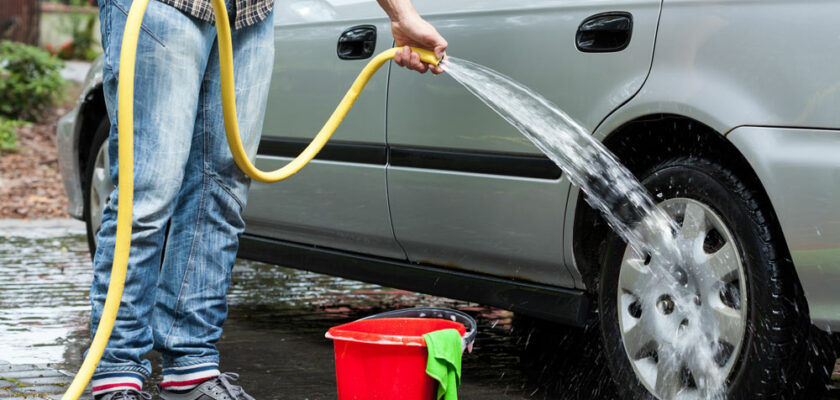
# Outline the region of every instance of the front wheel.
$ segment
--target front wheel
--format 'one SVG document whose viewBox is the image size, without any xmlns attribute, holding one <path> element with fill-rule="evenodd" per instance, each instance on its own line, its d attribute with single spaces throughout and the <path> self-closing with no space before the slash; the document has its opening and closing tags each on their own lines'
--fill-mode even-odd
<svg viewBox="0 0 840 400">
<path fill-rule="evenodd" d="M 97 247 L 97 234 L 100 228 L 104 210 L 109 201 L 111 192 L 114 188 L 109 171 L 108 142 L 110 124 L 106 117 L 99 125 L 95 133 L 89 149 L 88 161 L 84 173 L 84 199 L 83 218 L 86 224 L 87 237 L 90 252 L 92 259 Z"/>
<path fill-rule="evenodd" d="M 664 161 L 641 175 L 642 182 L 663 209 L 675 219 L 680 227 L 674 238 L 682 250 L 681 261 L 667 267 L 674 279 L 662 279 L 653 272 L 662 261 L 649 254 L 640 254 L 629 248 L 615 235 L 609 238 L 600 280 L 599 305 L 602 333 L 611 371 L 625 398 L 653 399 L 754 398 L 789 398 L 797 385 L 795 381 L 809 369 L 806 343 L 810 326 L 805 301 L 791 262 L 784 255 L 783 240 L 772 227 L 770 209 L 736 175 L 720 164 L 692 156 Z"/>
</svg>

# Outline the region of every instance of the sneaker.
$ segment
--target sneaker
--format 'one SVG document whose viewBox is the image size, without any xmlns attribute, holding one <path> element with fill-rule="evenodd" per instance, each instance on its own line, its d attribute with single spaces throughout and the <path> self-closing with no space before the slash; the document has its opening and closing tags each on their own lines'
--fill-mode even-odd
<svg viewBox="0 0 840 400">
<path fill-rule="evenodd" d="M 146 392 L 138 392 L 134 390 L 123 390 L 119 391 L 109 392 L 95 398 L 97 400 L 152 400 L 152 395 Z"/>
<path fill-rule="evenodd" d="M 239 375 L 235 373 L 223 373 L 217 377 L 210 379 L 185 392 L 177 392 L 160 389 L 160 396 L 162 400 L 255 400 L 252 396 L 248 395 L 241 386 L 234 385 L 230 382 L 239 380 Z"/>
</svg>

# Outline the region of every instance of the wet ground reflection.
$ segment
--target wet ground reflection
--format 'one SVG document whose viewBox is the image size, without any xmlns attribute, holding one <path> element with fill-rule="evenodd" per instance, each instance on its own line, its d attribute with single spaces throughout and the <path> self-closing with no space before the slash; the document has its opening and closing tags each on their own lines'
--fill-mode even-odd
<svg viewBox="0 0 840 400">
<path fill-rule="evenodd" d="M 68 342 L 75 332 L 86 331 L 90 305 L 87 296 L 91 277 L 87 246 L 80 236 L 45 237 L 37 232 L 19 232 L 32 236 L 0 237 L 0 320 L 0 359 L 17 363 L 43 363 L 60 361 L 73 355 L 68 353 Z"/>
<path fill-rule="evenodd" d="M 479 324 L 479 334 L 472 354 L 464 355 L 462 399 L 616 399 L 598 344 L 598 329 L 578 330 L 518 317 L 509 312 L 474 304 L 407 292 L 306 272 L 240 260 L 236 265 L 230 295 L 230 315 L 219 348 L 222 353 L 222 370 L 242 373 L 241 383 L 257 399 L 335 399 L 335 388 L 332 343 L 322 336 L 329 327 L 382 311 L 415 306 L 437 306 L 455 308 L 475 316 Z M 84 236 L 78 231 L 7 231 L 0 232 L 0 358 L 13 363 L 60 363 L 72 372 L 79 366 L 88 335 L 88 288 L 91 277 L 89 256 Z M 151 353 L 150 357 L 157 366 L 160 358 Z"/>
</svg>

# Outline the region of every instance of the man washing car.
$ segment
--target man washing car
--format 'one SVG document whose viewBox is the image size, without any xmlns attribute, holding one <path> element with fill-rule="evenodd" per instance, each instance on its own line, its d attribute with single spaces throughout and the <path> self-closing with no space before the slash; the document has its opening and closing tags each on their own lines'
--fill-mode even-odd
<svg viewBox="0 0 840 400">
<path fill-rule="evenodd" d="M 244 230 L 243 214 L 250 180 L 237 168 L 227 147 L 221 109 L 218 50 L 210 0 L 152 0 L 146 11 L 137 50 L 134 118 L 135 186 L 131 255 L 119 314 L 107 347 L 92 380 L 92 391 L 97 400 L 146 399 L 151 397 L 142 390 L 143 381 L 151 374 L 151 364 L 141 357 L 153 348 L 163 355 L 161 394 L 162 399 L 252 399 L 242 388 L 231 383 L 238 376 L 219 373 L 219 355 L 216 347 L 227 312 L 226 294 L 238 246 L 238 237 Z M 226 0 L 233 29 L 234 66 L 240 133 L 250 156 L 254 156 L 261 132 L 274 57 L 273 0 Z M 122 34 L 131 0 L 100 0 L 100 18 L 104 53 L 103 85 L 111 128 L 109 136 L 110 169 L 113 182 L 117 184 L 117 87 Z M 391 19 L 393 35 L 398 46 L 416 46 L 433 50 L 441 58 L 448 44 L 437 31 L 417 14 L 409 0 L 377 0 Z M 110 275 L 114 246 L 118 197 L 115 189 L 104 212 L 94 263 L 94 279 L 91 291 L 93 334 L 101 317 Z M 393 58 L 397 64 L 419 72 L 442 73 L 441 67 L 422 64 L 418 55 L 406 47 Z"/>
</svg>

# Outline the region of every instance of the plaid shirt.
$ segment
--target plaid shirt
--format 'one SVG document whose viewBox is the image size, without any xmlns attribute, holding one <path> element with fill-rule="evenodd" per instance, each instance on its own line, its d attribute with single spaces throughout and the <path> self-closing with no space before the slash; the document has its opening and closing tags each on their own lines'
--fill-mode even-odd
<svg viewBox="0 0 840 400">
<path fill-rule="evenodd" d="M 271 11 L 273 7 L 274 0 L 235 0 L 235 9 L 236 11 L 234 25 L 237 29 L 257 23 L 266 18 Z M 156 0 L 162 3 L 167 4 L 189 15 L 208 22 L 213 23 L 214 17 L 212 6 L 210 0 Z"/>
</svg>

